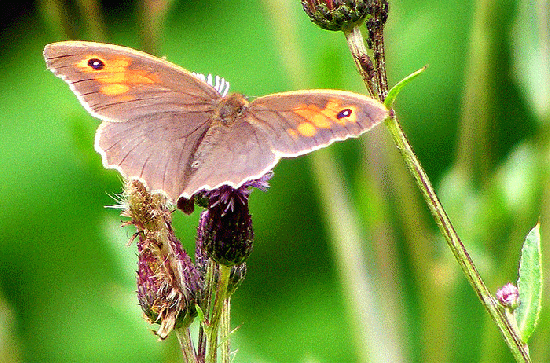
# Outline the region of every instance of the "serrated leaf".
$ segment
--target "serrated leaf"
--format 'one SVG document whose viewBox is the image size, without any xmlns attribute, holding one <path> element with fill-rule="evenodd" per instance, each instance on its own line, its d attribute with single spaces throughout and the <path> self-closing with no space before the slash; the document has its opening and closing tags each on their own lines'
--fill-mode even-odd
<svg viewBox="0 0 550 363">
<path fill-rule="evenodd" d="M 542 263 L 540 245 L 540 224 L 537 224 L 528 234 L 523 245 L 521 254 L 519 270 L 519 276 L 517 284 L 520 298 L 520 304 L 516 311 L 516 316 L 518 329 L 523 342 L 526 343 L 534 330 L 538 321 L 541 307 L 542 287 Z"/>
<path fill-rule="evenodd" d="M 414 72 L 400 81 L 394 86 L 391 89 L 388 93 L 384 102 L 386 108 L 391 109 L 396 98 L 401 89 L 420 74 L 428 67 L 426 66 L 425 66 L 420 69 Z"/>
</svg>

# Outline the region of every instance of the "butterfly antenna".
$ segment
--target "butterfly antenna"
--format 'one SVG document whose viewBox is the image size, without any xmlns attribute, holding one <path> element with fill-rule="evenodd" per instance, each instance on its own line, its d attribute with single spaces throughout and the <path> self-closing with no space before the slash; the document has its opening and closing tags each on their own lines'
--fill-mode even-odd
<svg viewBox="0 0 550 363">
<path fill-rule="evenodd" d="M 223 78 L 216 75 L 213 80 L 213 78 L 212 74 L 205 75 L 200 73 L 192 73 L 195 77 L 203 81 L 213 87 L 220 95 L 225 96 L 226 96 L 229 90 L 230 86 L 229 82 L 228 82 Z"/>
</svg>

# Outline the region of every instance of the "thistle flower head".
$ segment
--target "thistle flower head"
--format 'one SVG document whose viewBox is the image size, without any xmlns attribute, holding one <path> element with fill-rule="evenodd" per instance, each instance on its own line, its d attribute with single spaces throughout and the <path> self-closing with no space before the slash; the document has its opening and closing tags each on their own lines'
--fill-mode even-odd
<svg viewBox="0 0 550 363">
<path fill-rule="evenodd" d="M 311 21 L 324 29 L 334 31 L 346 30 L 365 20 L 369 13 L 369 0 L 301 0 L 304 10 L 309 16 Z"/>
<path fill-rule="evenodd" d="M 254 187 L 264 190 L 268 187 L 267 181 L 273 174 L 269 173 L 262 178 L 246 182 L 238 190 L 226 185 L 205 193 L 202 196 L 208 200 L 208 209 L 202 213 L 198 233 L 199 242 L 207 256 L 218 263 L 228 266 L 238 265 L 244 262 L 251 253 L 253 237 L 252 221 L 248 206 L 248 199 L 251 192 L 249 188 Z"/>
<path fill-rule="evenodd" d="M 195 307 L 195 302 L 202 289 L 202 281 L 195 267 L 177 239 L 171 226 L 171 213 L 164 198 L 157 194 L 151 195 L 139 181 L 134 180 L 127 184 L 125 192 L 128 208 L 122 214 L 132 219 L 130 223 L 136 226 L 138 239 L 137 245 L 139 254 L 138 261 L 137 284 L 138 301 L 145 315 L 150 322 L 161 324 L 156 333 L 163 340 L 176 327 L 190 324 L 196 314 Z"/>
</svg>

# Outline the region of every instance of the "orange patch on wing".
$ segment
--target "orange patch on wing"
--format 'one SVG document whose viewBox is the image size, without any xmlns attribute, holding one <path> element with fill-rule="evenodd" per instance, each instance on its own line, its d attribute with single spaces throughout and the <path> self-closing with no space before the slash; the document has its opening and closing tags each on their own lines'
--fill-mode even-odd
<svg viewBox="0 0 550 363">
<path fill-rule="evenodd" d="M 141 84 L 152 84 L 161 82 L 158 75 L 154 73 L 149 73 L 143 70 L 129 69 L 132 59 L 125 57 L 119 57 L 106 59 L 98 55 L 90 54 L 85 57 L 75 65 L 83 72 L 94 74 L 94 79 L 101 83 L 106 84 L 130 85 Z M 97 70 L 90 67 L 88 63 L 89 60 L 95 58 L 101 60 L 104 64 L 103 68 Z M 124 92 L 116 93 L 117 95 Z"/>
<path fill-rule="evenodd" d="M 304 122 L 297 125 L 297 131 L 302 135 L 307 137 L 311 137 L 315 135 L 317 131 L 316 127 L 312 124 L 308 122 Z"/>
<path fill-rule="evenodd" d="M 335 122 L 341 125 L 345 125 L 347 123 L 356 123 L 356 106 L 344 106 L 340 104 L 338 100 L 329 100 L 323 109 L 315 105 L 301 105 L 293 109 L 293 112 L 312 123 L 316 128 L 330 128 L 332 123 Z M 338 118 L 338 114 L 347 109 L 351 111 L 349 116 Z"/>
<path fill-rule="evenodd" d="M 105 95 L 115 96 L 116 95 L 120 95 L 125 93 L 129 91 L 130 87 L 129 86 L 125 84 L 114 83 L 112 84 L 105 85 L 100 88 L 100 92 Z"/>
<path fill-rule="evenodd" d="M 351 107 L 347 107 L 352 111 L 352 113 L 348 118 L 349 121 L 353 123 L 357 122 L 357 107 L 353 106 L 349 106 Z"/>
<path fill-rule="evenodd" d="M 293 129 L 289 128 L 286 130 L 288 134 L 289 134 L 295 139 L 299 138 L 298 137 L 297 131 Z"/>
<path fill-rule="evenodd" d="M 343 110 L 349 109 L 351 112 L 349 116 L 343 117 L 339 119 L 338 120 L 338 121 L 346 123 L 356 123 L 357 121 L 357 107 L 353 106 L 341 106 L 341 110 L 339 112 Z"/>
<path fill-rule="evenodd" d="M 318 106 L 314 105 L 301 105 L 293 109 L 293 113 L 294 112 L 303 118 L 314 123 L 319 125 L 328 124 L 327 128 L 330 126 L 330 122 L 327 122 L 326 117 L 322 114 L 322 110 Z M 318 127 L 323 127 L 322 125 Z"/>
<path fill-rule="evenodd" d="M 319 113 L 312 117 L 310 120 L 316 127 L 323 128 L 330 128 L 332 123 L 330 122 L 331 118 L 326 115 L 322 110 L 321 113 Z"/>
<path fill-rule="evenodd" d="M 356 106 L 348 106 L 342 105 L 336 101 L 329 101 L 326 106 L 324 110 L 322 110 L 323 114 L 334 119 L 338 124 L 344 125 L 347 123 L 356 123 Z M 349 116 L 337 118 L 339 113 L 348 108 L 351 112 Z"/>
</svg>

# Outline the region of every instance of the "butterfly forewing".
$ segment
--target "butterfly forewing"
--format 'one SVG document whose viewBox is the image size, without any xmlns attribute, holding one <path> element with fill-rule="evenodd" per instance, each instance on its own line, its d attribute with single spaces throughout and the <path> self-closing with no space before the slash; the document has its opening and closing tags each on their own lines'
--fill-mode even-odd
<svg viewBox="0 0 550 363">
<path fill-rule="evenodd" d="M 87 110 L 97 117 L 107 121 L 116 122 L 127 121 L 147 115 L 172 112 L 176 113 L 201 112 L 212 110 L 212 101 L 221 97 L 215 89 L 182 68 L 163 60 L 132 49 L 118 46 L 86 42 L 68 41 L 47 45 L 44 54 L 48 68 L 68 83 Z"/>
<path fill-rule="evenodd" d="M 260 131 L 269 134 L 268 139 L 274 152 L 281 156 L 297 156 L 328 145 L 334 142 L 361 135 L 385 119 L 388 113 L 383 104 L 368 97 L 349 92 L 329 90 L 309 90 L 280 93 L 258 98 L 250 104 L 249 113 L 250 123 L 254 124 Z"/>
<path fill-rule="evenodd" d="M 104 121 L 96 133 L 96 150 L 102 155 L 104 167 L 117 169 L 126 178 L 140 178 L 153 191 L 162 191 L 175 201 L 189 180 L 194 153 L 210 125 L 215 102 L 222 97 L 213 87 L 198 79 L 189 72 L 164 60 L 127 48 L 104 44 L 68 41 L 47 45 L 44 51 L 47 66 L 58 76 L 66 81 L 88 111 Z"/>
</svg>

